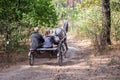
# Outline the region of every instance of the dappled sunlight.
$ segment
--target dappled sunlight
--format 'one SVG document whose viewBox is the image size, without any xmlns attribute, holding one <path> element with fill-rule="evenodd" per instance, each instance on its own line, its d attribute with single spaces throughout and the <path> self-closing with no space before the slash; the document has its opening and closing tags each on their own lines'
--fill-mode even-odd
<svg viewBox="0 0 120 80">
<path fill-rule="evenodd" d="M 69 46 L 69 50 L 72 51 L 79 51 L 79 48 L 74 48 L 76 47 Z"/>
<path fill-rule="evenodd" d="M 109 63 L 111 59 L 109 58 L 102 58 L 104 59 L 100 58 L 93 58 L 89 59 L 94 63 L 92 64 L 104 64 Z"/>
<path fill-rule="evenodd" d="M 36 65 L 32 66 L 28 65 L 23 65 L 22 64 L 21 69 L 26 69 L 33 68 L 37 68 L 41 66 Z"/>
<path fill-rule="evenodd" d="M 103 79 L 101 78 L 105 79 L 107 75 L 103 74 L 104 75 L 98 75 L 90 77 L 91 80 L 98 79 Z"/>
<path fill-rule="evenodd" d="M 67 68 L 71 69 L 75 68 L 76 69 L 89 69 L 91 67 L 88 65 L 85 64 L 87 63 L 80 63 L 71 65 L 70 66 L 68 62 L 68 65 L 58 66 L 60 65 L 49 65 L 50 63 L 49 64 L 45 63 L 44 64 L 31 66 L 28 65 L 22 66 L 22 69 L 35 68 L 48 69 L 69 69 Z M 63 64 L 64 64 L 64 63 L 63 62 Z"/>
<path fill-rule="evenodd" d="M 77 42 L 79 43 L 74 43 L 78 46 L 80 46 L 87 47 L 91 45 L 91 41 L 89 40 L 83 40 L 81 41 Z"/>
</svg>

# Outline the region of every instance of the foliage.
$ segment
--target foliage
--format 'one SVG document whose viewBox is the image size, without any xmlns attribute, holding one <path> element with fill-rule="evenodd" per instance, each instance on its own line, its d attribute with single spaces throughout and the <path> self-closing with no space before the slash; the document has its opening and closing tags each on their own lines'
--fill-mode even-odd
<svg viewBox="0 0 120 80">
<path fill-rule="evenodd" d="M 52 2 L 52 0 L 43 0 L 45 1 L 41 0 L 34 0 L 32 5 L 30 7 L 32 10 L 27 14 L 23 14 L 23 22 L 25 22 L 29 23 L 33 26 L 41 26 L 50 27 L 54 27 L 56 25 L 57 21 L 57 17 L 56 12 L 54 6 Z"/>
<path fill-rule="evenodd" d="M 1 0 L 0 3 L 0 15 L 1 19 L 0 20 L 7 20 L 11 23 L 12 22 L 21 20 L 22 16 L 22 13 L 27 13 L 31 10 L 29 9 L 30 1 L 28 0 L 22 0 L 20 3 L 18 2 L 19 0 L 18 1 L 14 0 Z"/>
<path fill-rule="evenodd" d="M 68 15 L 64 16 L 64 19 L 66 16 L 69 20 L 71 29 L 71 31 L 69 32 L 74 33 L 77 35 L 85 35 L 85 36 L 90 38 L 93 39 L 94 35 L 95 35 L 99 36 L 100 30 L 101 32 L 102 24 L 102 15 L 101 4 L 101 0 L 84 0 L 84 1 L 82 0 L 82 1 L 81 5 L 80 3 L 77 3 L 75 7 L 71 8 L 62 6 L 63 10 L 60 12 L 65 11 L 67 12 L 64 12 Z M 119 0 L 111 0 L 110 4 L 111 2 L 110 8 L 111 6 L 111 23 L 112 27 L 111 31 L 112 29 L 111 35 L 112 39 L 117 39 L 118 41 L 120 30 L 117 28 L 119 28 L 120 20 L 120 10 L 119 12 L 120 8 L 119 10 L 120 5 L 118 4 L 120 4 Z"/>
<path fill-rule="evenodd" d="M 111 0 L 111 11 L 120 12 L 120 8 L 119 10 L 120 6 L 120 0 Z"/>
<path fill-rule="evenodd" d="M 53 4 L 54 2 L 56 12 L 59 20 L 63 19 L 67 14 L 66 13 L 68 12 L 67 5 L 65 0 L 54 0 Z"/>
<path fill-rule="evenodd" d="M 61 5 L 62 9 L 61 11 L 58 11 L 66 14 L 68 14 L 63 17 L 61 15 L 61 19 L 68 18 L 69 20 L 70 26 L 71 30 L 70 28 L 70 33 L 73 34 L 73 33 L 78 37 L 82 36 L 86 36 L 88 38 L 93 39 L 91 40 L 96 41 L 96 39 L 99 43 L 99 38 L 98 38 L 101 31 L 102 25 L 102 9 L 101 0 L 82 0 L 81 4 L 79 3 L 76 4 L 75 7 L 70 7 L 72 8 L 65 6 L 67 7 L 62 6 Z M 110 4 L 111 10 L 111 39 L 120 40 L 120 25 L 119 27 L 120 21 L 120 8 L 119 10 L 120 5 L 118 4 L 120 4 L 119 0 L 111 0 L 110 2 L 111 6 Z M 94 41 L 93 43 L 95 43 Z"/>
<path fill-rule="evenodd" d="M 4 45 L 5 50 L 12 50 L 13 52 L 13 48 L 15 50 L 20 46 L 20 42 L 22 41 L 26 41 L 26 37 L 27 39 L 30 35 L 30 31 L 31 27 L 38 26 L 50 27 L 54 27 L 55 24 L 56 26 L 57 21 L 57 17 L 56 13 L 52 0 L 21 0 L 0 0 L 0 38 Z M 29 31 L 26 31 L 27 30 Z"/>
<path fill-rule="evenodd" d="M 120 40 L 120 24 L 119 26 L 120 22 L 120 8 L 119 10 L 120 5 L 118 4 L 120 4 L 119 0 L 112 0 L 111 3 L 111 10 L 112 14 L 111 12 L 111 17 L 112 31 L 112 36 L 111 37 L 115 40 L 117 41 Z"/>
<path fill-rule="evenodd" d="M 74 9 L 74 10 L 73 18 L 71 18 L 71 24 L 72 30 L 71 34 L 73 31 L 78 33 L 75 34 L 78 35 L 84 35 L 89 38 L 93 39 L 94 36 L 99 34 L 101 29 L 101 25 L 102 27 L 101 22 L 102 22 L 101 20 L 102 16 L 101 18 L 101 13 L 100 0 L 94 0 L 96 1 L 90 0 L 91 1 L 86 0 L 84 2 L 83 0 L 81 4 L 77 4 L 77 5 Z"/>
</svg>

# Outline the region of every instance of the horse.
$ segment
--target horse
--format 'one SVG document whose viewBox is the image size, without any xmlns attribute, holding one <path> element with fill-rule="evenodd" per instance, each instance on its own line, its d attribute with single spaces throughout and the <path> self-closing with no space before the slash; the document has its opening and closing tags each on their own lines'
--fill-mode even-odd
<svg viewBox="0 0 120 80">
<path fill-rule="evenodd" d="M 67 34 L 66 34 L 68 31 L 68 20 L 64 20 L 63 26 L 59 27 L 55 27 L 53 30 L 54 35 L 58 36 L 60 39 L 64 38 L 66 36 L 67 38 Z"/>
<path fill-rule="evenodd" d="M 67 40 L 67 36 L 68 28 L 69 27 L 68 24 L 68 20 L 65 20 L 62 27 L 57 27 L 53 29 L 53 32 L 56 37 L 57 35 L 56 39 L 58 36 L 61 41 L 63 38 L 65 38 L 64 42 L 66 51 L 68 50 Z"/>
</svg>

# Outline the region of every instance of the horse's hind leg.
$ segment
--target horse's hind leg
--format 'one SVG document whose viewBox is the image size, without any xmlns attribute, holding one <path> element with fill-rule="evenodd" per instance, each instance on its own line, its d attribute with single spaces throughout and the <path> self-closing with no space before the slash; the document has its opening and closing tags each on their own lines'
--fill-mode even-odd
<svg viewBox="0 0 120 80">
<path fill-rule="evenodd" d="M 65 43 L 66 51 L 67 53 L 68 48 L 67 41 L 65 39 L 64 45 Z"/>
</svg>

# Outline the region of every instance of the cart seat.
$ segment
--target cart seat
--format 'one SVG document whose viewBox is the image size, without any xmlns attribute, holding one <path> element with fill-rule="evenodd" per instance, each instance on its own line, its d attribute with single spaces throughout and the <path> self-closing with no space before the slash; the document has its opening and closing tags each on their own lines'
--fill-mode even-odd
<svg viewBox="0 0 120 80">
<path fill-rule="evenodd" d="M 58 49 L 56 48 L 38 48 L 35 50 L 40 51 L 54 51 Z M 30 51 L 34 50 L 35 49 L 30 49 Z"/>
</svg>

